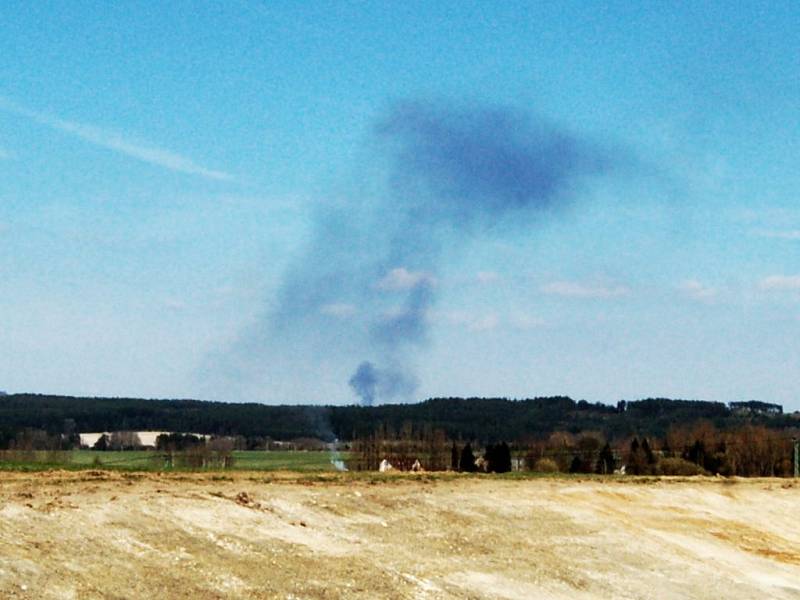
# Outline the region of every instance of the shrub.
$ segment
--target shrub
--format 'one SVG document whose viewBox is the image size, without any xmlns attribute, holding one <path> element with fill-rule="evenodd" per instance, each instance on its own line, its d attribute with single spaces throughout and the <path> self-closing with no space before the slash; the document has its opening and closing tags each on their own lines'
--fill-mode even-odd
<svg viewBox="0 0 800 600">
<path fill-rule="evenodd" d="M 662 475 L 685 476 L 702 475 L 706 475 L 709 473 L 700 466 L 692 462 L 679 458 L 663 458 L 658 464 L 658 472 Z"/>
<path fill-rule="evenodd" d="M 559 468 L 556 462 L 549 458 L 541 458 L 534 463 L 533 470 L 537 472 L 552 473 L 559 472 Z"/>
</svg>

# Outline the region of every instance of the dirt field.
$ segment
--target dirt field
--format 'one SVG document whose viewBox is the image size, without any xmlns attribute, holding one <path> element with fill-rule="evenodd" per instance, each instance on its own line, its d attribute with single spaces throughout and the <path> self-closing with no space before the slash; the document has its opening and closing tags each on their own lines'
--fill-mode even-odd
<svg viewBox="0 0 800 600">
<path fill-rule="evenodd" d="M 0 597 L 51 598 L 593 598 L 800 598 L 800 484 L 786 480 L 616 481 L 548 479 L 513 480 L 484 477 L 372 477 L 235 474 L 163 475 L 84 471 L 29 474 L 0 473 Z"/>
</svg>

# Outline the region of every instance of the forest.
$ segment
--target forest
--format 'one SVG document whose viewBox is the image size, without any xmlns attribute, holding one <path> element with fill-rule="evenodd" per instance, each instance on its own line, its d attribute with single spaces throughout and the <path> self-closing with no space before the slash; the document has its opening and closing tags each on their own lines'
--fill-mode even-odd
<svg viewBox="0 0 800 600">
<path fill-rule="evenodd" d="M 125 431 L 157 431 L 188 432 L 220 436 L 240 436 L 254 441 L 316 438 L 326 441 L 364 438 L 380 430 L 399 431 L 403 428 L 441 430 L 448 439 L 472 441 L 482 444 L 499 442 L 522 443 L 545 438 L 556 431 L 574 434 L 591 431 L 611 440 L 634 436 L 664 438 L 670 429 L 704 420 L 720 431 L 736 429 L 746 424 L 762 426 L 778 431 L 799 426 L 798 413 L 784 414 L 780 405 L 754 401 L 730 403 L 665 399 L 661 398 L 619 402 L 615 405 L 577 401 L 567 397 L 550 397 L 515 400 L 504 398 L 434 398 L 419 403 L 372 406 L 267 405 L 254 403 L 232 403 L 191 400 L 155 400 L 128 398 L 101 398 L 22 394 L 0 395 L 0 448 L 6 448 L 23 429 L 41 430 L 51 434 L 72 434 L 78 432 Z"/>
<path fill-rule="evenodd" d="M 283 449 L 346 450 L 348 469 L 373 471 L 388 463 L 398 470 L 519 471 L 651 475 L 713 474 L 755 476 L 791 476 L 794 471 L 795 438 L 800 437 L 800 413 L 785 415 L 780 405 L 754 401 L 724 403 L 665 399 L 646 399 L 609 405 L 556 397 L 513 400 L 502 398 L 433 398 L 420 403 L 373 406 L 337 406 L 240 404 L 189 400 L 154 400 L 119 398 L 84 398 L 36 395 L 9 395 L 0 397 L 0 453 L 13 462 L 35 456 L 36 451 L 66 455 L 82 446 L 79 433 L 105 432 L 91 448 L 100 451 L 124 451 L 144 448 L 135 431 L 160 431 L 155 450 L 164 464 L 190 466 L 233 465 L 234 452 Z"/>
</svg>

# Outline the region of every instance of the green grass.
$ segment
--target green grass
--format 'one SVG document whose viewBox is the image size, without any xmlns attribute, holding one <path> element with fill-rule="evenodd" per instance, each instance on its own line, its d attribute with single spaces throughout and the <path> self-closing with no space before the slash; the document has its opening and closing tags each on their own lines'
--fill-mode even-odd
<svg viewBox="0 0 800 600">
<path fill-rule="evenodd" d="M 234 470 L 285 470 L 302 472 L 315 471 L 336 471 L 330 461 L 330 456 L 329 452 L 313 451 L 235 451 L 234 456 Z"/>
<path fill-rule="evenodd" d="M 69 465 L 80 468 L 93 468 L 98 467 L 107 468 L 136 469 L 151 470 L 158 467 L 149 464 L 159 462 L 159 454 L 152 451 L 109 451 L 105 452 L 92 450 L 76 450 L 70 452 Z"/>
<path fill-rule="evenodd" d="M 192 470 L 190 469 L 166 469 L 161 453 L 153 451 L 115 451 L 76 450 L 63 452 L 0 453 L 0 470 L 33 471 L 55 469 L 77 470 L 98 468 L 103 469 L 145 471 L 170 470 Z M 234 465 L 232 470 L 243 470 L 315 472 L 335 471 L 328 452 L 318 451 L 233 451 Z"/>
<path fill-rule="evenodd" d="M 234 466 L 230 469 L 211 467 L 204 469 L 195 469 L 183 467 L 166 468 L 161 454 L 154 451 L 109 451 L 77 450 L 75 451 L 53 452 L 38 451 L 25 453 L 0 451 L 0 471 L 44 471 L 58 469 L 74 471 L 100 469 L 131 472 L 156 471 L 190 472 L 197 471 L 216 473 L 215 477 L 226 478 L 224 474 L 233 471 L 260 471 L 264 474 L 255 476 L 269 482 L 276 471 L 287 471 L 297 473 L 297 481 L 314 482 L 350 482 L 357 481 L 369 484 L 382 484 L 401 483 L 410 480 L 427 483 L 467 478 L 474 479 L 523 480 L 550 479 L 581 481 L 589 480 L 609 482 L 623 482 L 635 484 L 650 484 L 663 480 L 659 477 L 556 473 L 539 473 L 524 471 L 501 474 L 436 472 L 427 472 L 416 474 L 397 472 L 379 473 L 375 471 L 338 472 L 330 462 L 330 453 L 322 451 L 234 451 Z M 673 477 L 667 481 L 691 481 L 693 477 Z M 347 453 L 340 453 L 340 458 L 347 460 Z"/>
</svg>

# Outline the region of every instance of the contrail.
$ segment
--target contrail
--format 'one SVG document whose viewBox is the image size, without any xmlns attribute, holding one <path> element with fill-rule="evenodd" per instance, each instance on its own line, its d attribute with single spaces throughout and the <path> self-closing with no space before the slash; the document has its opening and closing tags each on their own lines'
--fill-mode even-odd
<svg viewBox="0 0 800 600">
<path fill-rule="evenodd" d="M 28 109 L 0 96 L 0 109 L 27 118 L 47 127 L 66 133 L 100 147 L 106 148 L 144 162 L 156 165 L 169 170 L 221 181 L 233 181 L 235 177 L 225 172 L 206 168 L 179 154 L 144 143 L 131 141 L 120 134 L 90 125 L 61 119 L 51 115 Z"/>
</svg>

